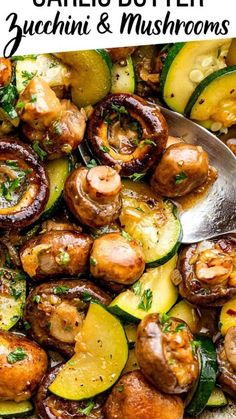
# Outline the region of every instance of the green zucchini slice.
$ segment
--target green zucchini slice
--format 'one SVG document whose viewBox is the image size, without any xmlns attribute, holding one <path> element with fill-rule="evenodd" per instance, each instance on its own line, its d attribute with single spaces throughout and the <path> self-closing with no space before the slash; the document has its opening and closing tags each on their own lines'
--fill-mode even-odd
<svg viewBox="0 0 236 419">
<path fill-rule="evenodd" d="M 20 93 L 24 90 L 31 79 L 36 75 L 42 78 L 46 82 L 53 88 L 57 88 L 68 87 L 70 83 L 70 71 L 68 67 L 64 64 L 57 58 L 51 54 L 41 54 L 34 57 L 27 56 L 23 57 L 16 61 L 16 87 L 18 92 Z"/>
<path fill-rule="evenodd" d="M 190 97 L 198 84 L 211 73 L 226 66 L 225 60 L 231 43 L 231 39 L 215 39 L 217 40 L 205 41 L 196 41 L 185 43 L 176 43 L 170 48 L 165 61 L 164 64 L 161 76 L 161 87 L 163 98 L 167 105 L 172 109 L 178 112 L 183 113 Z"/>
<path fill-rule="evenodd" d="M 185 113 L 193 119 L 206 125 L 207 122 L 209 128 L 213 131 L 218 131 L 224 127 L 229 127 L 236 123 L 236 64 L 235 66 L 227 67 L 211 74 L 200 83 L 190 98 L 185 110 Z"/>
<path fill-rule="evenodd" d="M 111 93 L 130 93 L 130 94 L 134 93 L 135 89 L 135 78 L 133 62 L 131 57 L 128 57 L 125 64 L 115 63 L 113 64 L 112 71 L 112 82 Z"/>
<path fill-rule="evenodd" d="M 138 322 L 150 313 L 166 313 L 175 303 L 178 297 L 178 293 L 176 287 L 172 284 L 171 275 L 176 266 L 177 256 L 175 256 L 165 264 L 153 269 L 148 270 L 131 288 L 118 295 L 112 302 L 108 308 L 113 313 L 125 321 L 132 322 Z"/>
<path fill-rule="evenodd" d="M 176 208 L 173 203 L 167 200 L 164 201 L 153 193 L 148 185 L 142 182 L 137 183 L 129 181 L 123 181 L 122 197 L 123 205 L 120 220 L 122 226 L 125 231 L 136 240 L 142 244 L 145 256 L 145 260 L 148 267 L 156 267 L 168 261 L 177 251 L 180 244 L 182 231 L 180 222 L 176 214 Z"/>
<path fill-rule="evenodd" d="M 24 305 L 26 300 L 26 280 L 25 275 L 21 272 L 6 268 L 1 268 L 0 273 L 1 289 L 4 290 L 0 292 L 0 330 L 8 330 L 12 328 L 18 321 L 22 317 Z"/>
<path fill-rule="evenodd" d="M 62 198 L 64 186 L 66 180 L 69 174 L 72 169 L 73 165 L 72 158 L 68 157 L 58 159 L 46 162 L 46 167 L 49 178 L 50 183 L 49 198 L 45 209 L 42 215 L 42 219 L 46 219 L 52 216 L 55 211 L 57 210 Z"/>
<path fill-rule="evenodd" d="M 197 338 L 195 342 L 199 345 L 200 369 L 200 373 L 197 385 L 194 390 L 191 400 L 186 409 L 187 413 L 196 416 L 202 412 L 206 406 L 210 397 L 215 386 L 217 371 L 217 367 L 216 352 L 215 347 L 212 341 L 208 337 L 202 336 Z"/>
<path fill-rule="evenodd" d="M 210 397 L 208 400 L 206 407 L 209 408 L 223 407 L 227 405 L 228 403 L 228 401 L 224 393 L 220 388 L 216 387 L 215 387 L 212 392 Z"/>
<path fill-rule="evenodd" d="M 28 400 L 20 402 L 10 401 L 0 401 L 0 417 L 8 418 L 12 418 L 16 417 L 29 415 L 33 411 L 33 407 L 32 403 Z"/>
</svg>

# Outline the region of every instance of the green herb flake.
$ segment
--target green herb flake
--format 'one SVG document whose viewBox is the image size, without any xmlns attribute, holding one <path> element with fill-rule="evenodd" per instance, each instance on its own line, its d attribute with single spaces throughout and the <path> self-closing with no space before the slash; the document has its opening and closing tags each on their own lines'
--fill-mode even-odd
<svg viewBox="0 0 236 419">
<path fill-rule="evenodd" d="M 16 108 L 19 109 L 24 109 L 25 105 L 25 102 L 21 101 L 18 101 L 16 105 Z"/>
<path fill-rule="evenodd" d="M 126 231 L 122 230 L 121 235 L 121 236 L 127 240 L 128 241 L 133 241 L 133 239 Z"/>
<path fill-rule="evenodd" d="M 90 263 L 92 266 L 96 266 L 97 264 L 97 260 L 93 257 L 91 255 L 90 259 Z"/>
<path fill-rule="evenodd" d="M 90 169 L 96 167 L 97 166 L 97 162 L 93 159 L 92 159 L 86 164 L 87 168 L 89 168 Z"/>
<path fill-rule="evenodd" d="M 23 322 L 24 328 L 26 331 L 32 328 L 31 327 L 31 326 L 29 322 L 27 321 L 25 321 Z"/>
<path fill-rule="evenodd" d="M 192 347 L 192 351 L 195 355 L 197 349 L 201 346 L 201 345 L 200 341 L 192 340 L 191 342 L 190 340 L 191 349 Z"/>
<path fill-rule="evenodd" d="M 148 311 L 149 311 L 152 305 L 153 298 L 153 294 L 151 290 L 149 289 L 145 289 L 141 297 L 141 300 L 138 306 L 138 308 L 147 312 Z"/>
<path fill-rule="evenodd" d="M 176 174 L 175 178 L 175 182 L 177 185 L 182 183 L 185 179 L 187 179 L 188 176 L 187 176 L 186 172 L 182 171 L 184 172 L 182 172 L 178 174 Z"/>
<path fill-rule="evenodd" d="M 138 182 L 138 181 L 142 180 L 145 175 L 144 173 L 135 173 L 131 175 L 130 174 L 129 179 L 130 179 L 134 181 L 134 182 Z"/>
<path fill-rule="evenodd" d="M 16 323 L 19 319 L 20 317 L 17 315 L 15 315 L 11 317 L 10 320 L 11 322 Z"/>
<path fill-rule="evenodd" d="M 37 72 L 33 73 L 25 70 L 21 72 L 22 78 L 26 79 L 21 83 L 25 86 L 29 83 L 29 81 L 33 79 L 36 76 Z"/>
<path fill-rule="evenodd" d="M 124 385 L 122 384 L 117 387 L 118 392 L 120 392 L 120 393 L 124 391 Z"/>
<path fill-rule="evenodd" d="M 27 358 L 28 357 L 27 353 L 22 349 L 24 348 L 18 347 L 13 351 L 8 354 L 7 359 L 7 360 L 9 364 L 13 364 L 17 362 L 21 361 Z"/>
<path fill-rule="evenodd" d="M 70 256 L 68 252 L 61 250 L 56 258 L 56 261 L 58 265 L 64 266 L 68 265 L 68 264 L 70 261 Z"/>
<path fill-rule="evenodd" d="M 100 150 L 104 153 L 109 153 L 110 149 L 109 147 L 105 146 L 100 146 Z"/>
<path fill-rule="evenodd" d="M 37 304 L 39 304 L 41 300 L 41 296 L 39 295 L 34 295 L 32 301 L 36 303 Z"/>
<path fill-rule="evenodd" d="M 149 139 L 145 139 L 147 140 L 143 140 L 140 144 L 140 147 L 142 147 L 146 145 L 152 145 L 156 147 L 156 143 L 153 141 Z"/>
<path fill-rule="evenodd" d="M 142 285 L 140 281 L 137 281 L 134 285 L 133 283 L 132 289 L 135 295 L 140 296 L 142 291 Z"/>
<path fill-rule="evenodd" d="M 90 399 L 87 403 L 87 406 L 84 408 L 83 409 L 79 409 L 79 412 L 77 413 L 80 413 L 86 416 L 89 416 L 92 411 L 94 407 L 94 402 L 91 400 Z"/>
<path fill-rule="evenodd" d="M 22 293 L 22 291 L 18 290 L 15 288 L 11 286 L 10 290 L 13 297 L 16 301 L 21 297 Z"/>
<path fill-rule="evenodd" d="M 140 207 L 136 207 L 135 209 L 140 212 L 144 213 L 145 211 Z"/>
<path fill-rule="evenodd" d="M 39 142 L 40 141 L 34 141 L 33 144 L 33 149 L 42 161 L 46 158 L 47 154 L 46 151 L 45 151 L 40 147 Z"/>
<path fill-rule="evenodd" d="M 53 288 L 53 292 L 55 295 L 59 294 L 68 293 L 70 289 L 69 287 L 65 286 L 58 286 Z"/>
<path fill-rule="evenodd" d="M 177 333 L 185 329 L 186 327 L 187 326 L 183 323 L 181 323 L 177 325 L 175 329 L 176 334 Z"/>
<path fill-rule="evenodd" d="M 37 95 L 36 94 L 32 94 L 31 97 L 30 103 L 35 103 L 37 100 Z"/>
<path fill-rule="evenodd" d="M 169 359 L 168 361 L 168 365 L 174 365 L 176 362 L 176 360 L 174 359 Z"/>
<path fill-rule="evenodd" d="M 62 129 L 61 125 L 59 121 L 56 121 L 53 125 L 53 130 L 56 135 L 59 136 L 62 134 Z"/>
<path fill-rule="evenodd" d="M 128 115 L 128 111 L 127 110 L 124 106 L 120 106 L 113 104 L 111 105 L 111 109 L 118 113 L 119 114 L 124 114 Z"/>
<path fill-rule="evenodd" d="M 82 300 L 85 302 L 91 302 L 93 298 L 92 297 L 90 293 L 86 291 L 85 291 L 83 292 L 82 293 Z"/>
</svg>

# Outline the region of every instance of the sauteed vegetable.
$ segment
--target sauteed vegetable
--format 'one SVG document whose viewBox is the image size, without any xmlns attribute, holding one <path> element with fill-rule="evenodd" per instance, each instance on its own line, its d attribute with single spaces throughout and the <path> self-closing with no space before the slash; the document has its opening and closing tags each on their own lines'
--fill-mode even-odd
<svg viewBox="0 0 236 419">
<path fill-rule="evenodd" d="M 236 399 L 236 238 L 231 235 L 187 246 L 181 245 L 181 226 L 179 215 L 184 210 L 182 198 L 186 201 L 194 194 L 204 199 L 198 192 L 201 187 L 207 191 L 217 177 L 207 152 L 200 147 L 187 144 L 184 138 L 169 137 L 167 123 L 158 105 L 159 101 L 197 120 L 214 131 L 224 132 L 236 122 L 234 85 L 236 59 L 234 42 L 230 39 L 163 46 L 130 47 L 104 50 L 84 51 L 0 59 L 0 377 L 0 417 L 31 416 L 44 419 L 120 419 L 182 419 L 186 413 L 197 417 L 204 409 L 227 406 L 227 394 Z M 80 146 L 86 146 L 87 156 Z"/>
</svg>

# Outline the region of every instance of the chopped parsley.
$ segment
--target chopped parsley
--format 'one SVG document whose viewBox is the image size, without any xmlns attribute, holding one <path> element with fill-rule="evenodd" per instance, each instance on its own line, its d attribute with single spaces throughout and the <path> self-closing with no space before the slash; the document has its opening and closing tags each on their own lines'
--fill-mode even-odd
<svg viewBox="0 0 236 419">
<path fill-rule="evenodd" d="M 56 259 L 57 264 L 64 266 L 62 265 L 68 265 L 68 264 L 70 261 L 70 256 L 68 252 L 61 250 L 56 258 Z"/>
<path fill-rule="evenodd" d="M 144 173 L 135 173 L 131 175 L 130 174 L 129 179 L 130 179 L 134 181 L 135 182 L 137 182 L 141 180 L 145 175 Z"/>
<path fill-rule="evenodd" d="M 56 121 L 53 125 L 53 130 L 56 135 L 59 136 L 62 134 L 62 129 L 61 125 L 59 121 Z"/>
<path fill-rule="evenodd" d="M 145 289 L 141 297 L 141 300 L 138 306 L 138 308 L 147 312 L 148 311 L 149 311 L 152 305 L 153 298 L 153 294 L 151 290 L 149 289 Z"/>
<path fill-rule="evenodd" d="M 153 141 L 149 139 L 145 139 L 147 140 L 143 140 L 141 144 L 140 142 L 140 147 L 143 147 L 145 145 L 151 145 L 156 146 L 156 143 Z"/>
<path fill-rule="evenodd" d="M 34 141 L 33 144 L 33 149 L 42 161 L 44 160 L 47 155 L 46 151 L 41 148 L 39 144 L 39 141 Z"/>
<path fill-rule="evenodd" d="M 192 347 L 192 352 L 195 354 L 196 351 L 201 345 L 200 341 L 192 340 L 194 341 L 190 341 L 191 349 Z"/>
<path fill-rule="evenodd" d="M 32 94 L 31 97 L 30 103 L 35 103 L 37 100 L 37 95 L 36 94 Z"/>
<path fill-rule="evenodd" d="M 94 407 L 94 402 L 91 400 L 90 400 L 87 402 L 87 406 L 85 408 L 81 409 L 80 408 L 78 413 L 84 414 L 85 416 L 89 416 L 92 411 Z"/>
<path fill-rule="evenodd" d="M 138 211 L 143 212 L 144 214 L 145 211 L 140 207 L 138 207 L 134 208 Z"/>
<path fill-rule="evenodd" d="M 41 296 L 39 295 L 34 295 L 33 299 L 31 300 L 34 302 L 38 304 L 39 304 L 41 300 Z"/>
<path fill-rule="evenodd" d="M 67 292 L 71 289 L 69 287 L 65 286 L 58 286 L 53 288 L 53 293 L 57 295 L 58 294 L 69 293 Z"/>
<path fill-rule="evenodd" d="M 133 239 L 126 231 L 122 230 L 121 235 L 121 236 L 127 240 L 128 241 L 132 241 Z"/>
<path fill-rule="evenodd" d="M 185 179 L 187 179 L 188 176 L 187 176 L 186 172 L 182 171 L 181 173 L 177 174 L 176 174 L 175 178 L 175 182 L 177 185 L 182 183 Z"/>
<path fill-rule="evenodd" d="M 162 332 L 164 333 L 168 333 L 170 330 L 170 328 L 172 324 L 172 322 L 169 315 L 167 313 L 163 313 L 160 317 L 160 322 L 162 326 Z"/>
<path fill-rule="evenodd" d="M 134 293 L 134 294 L 140 296 L 142 291 L 142 285 L 140 281 L 137 281 L 134 285 L 133 283 L 132 289 Z"/>
<path fill-rule="evenodd" d="M 17 289 L 12 286 L 10 288 L 11 293 L 13 297 L 16 301 L 21 297 L 22 293 L 22 291 Z"/>
<path fill-rule="evenodd" d="M 92 266 L 96 266 L 97 264 L 97 260 L 93 257 L 91 255 L 90 259 L 90 263 Z"/>
<path fill-rule="evenodd" d="M 26 331 L 32 328 L 31 327 L 31 326 L 29 322 L 27 321 L 25 321 L 23 322 L 24 328 Z"/>
<path fill-rule="evenodd" d="M 128 111 L 127 110 L 124 106 L 121 106 L 113 104 L 111 105 L 112 111 L 113 109 L 116 113 L 120 114 L 124 114 L 128 115 Z"/>
<path fill-rule="evenodd" d="M 100 149 L 103 153 L 109 153 L 110 149 L 109 147 L 105 146 L 101 146 Z"/>
<path fill-rule="evenodd" d="M 13 364 L 17 362 L 21 361 L 27 358 L 28 356 L 26 352 L 20 347 L 18 347 L 13 351 L 8 354 L 7 359 L 8 363 Z"/>
<path fill-rule="evenodd" d="M 86 291 L 85 291 L 83 292 L 82 293 L 82 300 L 85 302 L 91 302 L 93 298 L 92 297 L 90 293 Z"/>
<path fill-rule="evenodd" d="M 122 384 L 117 387 L 118 392 L 123 392 L 124 390 L 124 385 Z"/>
<path fill-rule="evenodd" d="M 16 108 L 19 109 L 24 109 L 25 105 L 25 102 L 21 101 L 18 101 L 16 105 Z"/>
<path fill-rule="evenodd" d="M 86 164 L 87 168 L 89 168 L 90 169 L 96 167 L 97 166 L 97 162 L 93 159 L 92 159 Z"/>
<path fill-rule="evenodd" d="M 34 78 L 37 73 L 37 72 L 34 73 L 24 70 L 21 74 L 24 79 L 22 83 L 24 86 L 28 86 L 27 85 L 30 81 L 31 80 Z"/>
<path fill-rule="evenodd" d="M 176 331 L 177 333 L 185 329 L 186 327 L 187 326 L 183 323 L 181 323 L 177 325 L 175 329 L 175 333 Z"/>
<path fill-rule="evenodd" d="M 33 54 L 29 55 L 15 56 L 11 57 L 11 61 L 24 61 L 26 59 L 30 59 L 35 60 L 37 59 L 37 55 Z"/>
</svg>

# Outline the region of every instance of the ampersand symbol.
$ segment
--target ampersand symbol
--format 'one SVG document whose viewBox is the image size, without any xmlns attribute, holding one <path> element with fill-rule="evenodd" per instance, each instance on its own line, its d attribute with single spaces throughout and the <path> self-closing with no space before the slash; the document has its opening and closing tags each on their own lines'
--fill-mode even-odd
<svg viewBox="0 0 236 419">
<path fill-rule="evenodd" d="M 100 21 L 97 26 L 97 31 L 101 34 L 109 33 L 113 33 L 110 29 L 110 25 L 107 21 L 109 16 L 108 17 L 108 13 L 102 13 L 102 15 L 100 17 Z"/>
</svg>

